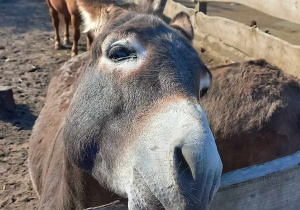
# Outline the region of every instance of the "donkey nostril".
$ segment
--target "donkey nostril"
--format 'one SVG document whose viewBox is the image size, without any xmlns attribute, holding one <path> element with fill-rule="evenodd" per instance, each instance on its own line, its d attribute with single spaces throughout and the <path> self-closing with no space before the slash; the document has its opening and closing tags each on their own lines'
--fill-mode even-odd
<svg viewBox="0 0 300 210">
<path fill-rule="evenodd" d="M 200 98 L 201 98 L 206 95 L 206 94 L 208 90 L 208 88 L 203 88 L 200 92 Z"/>
<path fill-rule="evenodd" d="M 192 158 L 192 154 L 189 154 L 189 150 L 184 147 L 182 148 L 175 148 L 175 158 L 177 169 L 178 176 L 179 180 L 184 181 L 190 181 L 195 180 L 195 167 L 193 164 Z"/>
</svg>

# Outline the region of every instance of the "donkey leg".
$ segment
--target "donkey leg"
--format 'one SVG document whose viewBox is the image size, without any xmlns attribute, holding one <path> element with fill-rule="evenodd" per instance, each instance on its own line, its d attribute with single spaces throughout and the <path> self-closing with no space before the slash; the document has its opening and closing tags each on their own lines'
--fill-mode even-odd
<svg viewBox="0 0 300 210">
<path fill-rule="evenodd" d="M 87 33 L 87 37 L 86 35 L 87 41 L 87 51 L 89 51 L 91 49 L 91 45 L 93 41 L 93 37 L 90 31 L 88 32 Z"/>
<path fill-rule="evenodd" d="M 65 22 L 65 26 L 64 39 L 64 45 L 71 45 L 71 43 L 69 37 L 69 26 L 71 19 L 71 17 L 69 16 L 65 16 L 64 18 Z"/>
<path fill-rule="evenodd" d="M 80 17 L 79 19 L 78 15 L 74 14 L 71 16 L 71 20 L 73 29 L 73 36 L 74 40 L 73 41 L 73 45 L 71 51 L 71 55 L 72 57 L 78 54 L 78 41 L 80 37 Z"/>
<path fill-rule="evenodd" d="M 49 11 L 51 15 L 52 21 L 53 27 L 54 25 L 55 33 L 55 49 L 61 49 L 62 46 L 61 43 L 59 35 L 59 21 L 58 12 L 53 9 L 54 8 L 49 8 Z"/>
</svg>

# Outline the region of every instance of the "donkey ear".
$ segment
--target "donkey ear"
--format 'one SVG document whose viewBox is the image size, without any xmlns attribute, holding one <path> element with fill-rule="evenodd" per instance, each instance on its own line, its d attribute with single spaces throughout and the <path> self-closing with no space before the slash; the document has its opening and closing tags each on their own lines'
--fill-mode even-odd
<svg viewBox="0 0 300 210">
<path fill-rule="evenodd" d="M 86 32 L 90 31 L 95 35 L 99 34 L 104 26 L 112 15 L 116 15 L 121 8 L 119 7 L 118 6 L 118 2 L 115 0 L 77 0 L 77 2 L 83 21 L 84 28 L 84 32 Z"/>
<path fill-rule="evenodd" d="M 171 27 L 177 30 L 184 36 L 189 40 L 192 41 L 194 37 L 194 32 L 193 27 L 191 22 L 190 17 L 187 13 L 183 12 L 180 12 L 173 18 L 170 24 Z"/>
</svg>

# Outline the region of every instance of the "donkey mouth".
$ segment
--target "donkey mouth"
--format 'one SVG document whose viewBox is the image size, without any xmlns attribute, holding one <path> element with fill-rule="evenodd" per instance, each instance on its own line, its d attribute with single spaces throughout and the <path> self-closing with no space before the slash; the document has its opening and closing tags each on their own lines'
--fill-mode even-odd
<svg viewBox="0 0 300 210">
<path fill-rule="evenodd" d="M 142 201 L 146 206 L 142 209 L 164 210 L 167 209 L 163 204 L 163 203 L 159 197 L 155 195 L 156 188 L 147 182 L 149 180 L 141 174 L 144 174 L 142 173 L 137 169 L 134 169 L 134 173 L 135 183 L 137 184 L 134 184 L 136 188 L 137 187 L 134 191 L 139 195 L 137 197 L 143 196 Z M 136 206 L 141 206 L 140 200 L 138 199 L 133 198 Z"/>
</svg>

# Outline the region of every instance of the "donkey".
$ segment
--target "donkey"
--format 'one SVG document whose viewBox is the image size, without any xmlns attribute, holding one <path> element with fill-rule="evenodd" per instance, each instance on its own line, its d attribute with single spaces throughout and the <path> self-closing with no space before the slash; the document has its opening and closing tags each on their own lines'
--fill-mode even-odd
<svg viewBox="0 0 300 210">
<path fill-rule="evenodd" d="M 239 64 L 232 64 L 214 68 L 212 72 L 214 79 L 212 87 L 209 89 L 207 95 L 201 99 L 201 104 L 205 110 L 210 121 L 210 125 L 215 137 L 220 155 L 224 166 L 223 172 L 227 172 L 233 170 L 273 160 L 277 158 L 289 155 L 300 150 L 300 82 L 286 75 L 279 69 L 269 64 L 263 60 L 255 60 Z"/>
<path fill-rule="evenodd" d="M 128 10 L 102 2 L 79 0 L 79 6 L 85 16 L 86 26 L 93 30 L 95 38 L 91 51 L 75 57 L 64 65 L 51 80 L 45 105 L 40 114 L 33 129 L 29 149 L 29 171 L 34 188 L 39 197 L 39 209 L 80 209 L 111 203 L 115 198 L 112 194 L 128 199 L 128 208 L 133 210 L 142 209 L 186 209 L 208 209 L 213 197 L 219 186 L 222 169 L 222 164 L 204 111 L 198 103 L 199 95 L 209 88 L 211 81 L 211 73 L 205 66 L 191 44 L 193 37 L 193 29 L 188 15 L 182 12 L 176 15 L 168 26 L 160 18 L 148 13 L 142 13 L 147 7 L 136 8 Z"/>
<path fill-rule="evenodd" d="M 64 41 L 64 45 L 70 45 L 71 43 L 69 39 L 69 26 L 70 22 L 72 23 L 73 35 L 73 45 L 71 51 L 71 55 L 72 57 L 78 54 L 78 42 L 80 38 L 80 33 L 81 17 L 78 8 L 76 0 L 46 0 L 52 20 L 52 23 L 55 30 L 55 49 L 61 49 L 62 47 L 59 34 L 59 14 L 62 14 L 64 16 L 65 26 Z M 89 50 L 92 42 L 93 40 L 92 33 L 91 35 L 88 31 L 87 36 L 87 50 Z"/>
</svg>

